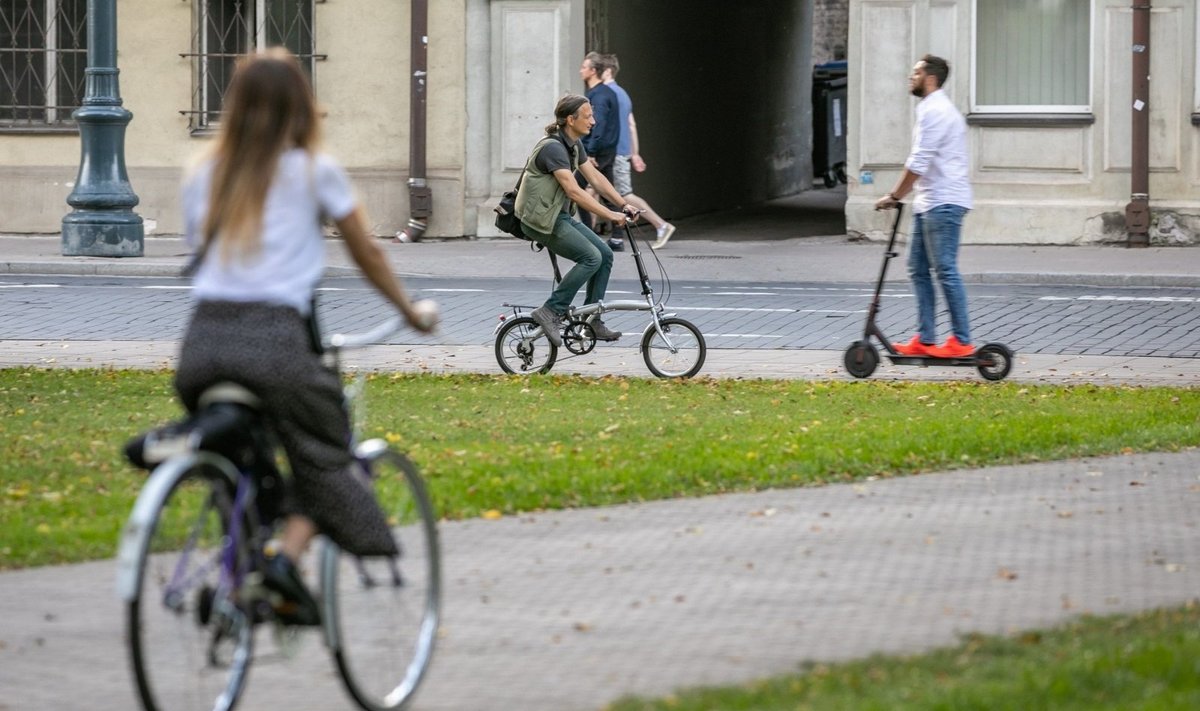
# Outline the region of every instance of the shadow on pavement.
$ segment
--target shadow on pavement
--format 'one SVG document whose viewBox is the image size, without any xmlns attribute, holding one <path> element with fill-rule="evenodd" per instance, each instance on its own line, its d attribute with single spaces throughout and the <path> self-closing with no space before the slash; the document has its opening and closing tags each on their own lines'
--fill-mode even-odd
<svg viewBox="0 0 1200 711">
<path fill-rule="evenodd" d="M 671 241 L 694 240 L 781 240 L 802 237 L 829 236 L 844 236 L 846 232 L 844 208 L 846 200 L 846 186 L 840 185 L 831 189 L 815 188 L 793 196 L 771 200 L 757 205 L 672 220 L 678 229 Z"/>
</svg>

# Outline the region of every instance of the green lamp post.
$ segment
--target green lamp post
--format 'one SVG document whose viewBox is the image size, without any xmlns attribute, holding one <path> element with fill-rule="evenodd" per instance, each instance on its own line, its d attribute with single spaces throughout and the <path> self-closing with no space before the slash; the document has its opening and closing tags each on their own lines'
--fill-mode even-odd
<svg viewBox="0 0 1200 711">
<path fill-rule="evenodd" d="M 88 40 L 85 96 L 81 107 L 72 114 L 79 127 L 81 139 L 81 163 L 76 183 L 66 202 L 74 209 L 62 220 L 62 255 L 70 256 L 136 257 L 144 254 L 144 226 L 142 218 L 131 210 L 139 201 L 129 182 L 124 159 L 125 130 L 132 117 L 131 113 L 122 107 L 116 62 L 116 0 L 88 0 Z"/>
</svg>

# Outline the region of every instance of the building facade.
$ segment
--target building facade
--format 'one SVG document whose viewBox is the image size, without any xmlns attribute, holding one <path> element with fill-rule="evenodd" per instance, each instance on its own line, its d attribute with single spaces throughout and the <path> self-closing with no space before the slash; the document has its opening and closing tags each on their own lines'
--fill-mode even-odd
<svg viewBox="0 0 1200 711">
<path fill-rule="evenodd" d="M 1194 243 L 1200 231 L 1200 80 L 1197 49 L 1200 21 L 1194 0 L 1152 0 L 1149 43 L 1151 76 L 1148 106 L 1134 107 L 1132 83 L 1133 13 L 1129 0 L 850 0 L 850 76 L 847 227 L 852 232 L 881 235 L 888 218 L 873 211 L 873 203 L 894 185 L 910 147 L 915 99 L 909 95 L 907 76 L 914 62 L 927 52 L 947 58 L 952 66 L 946 89 L 968 121 L 975 209 L 964 225 L 964 241 L 995 243 L 1066 244 L 1125 241 L 1125 209 L 1131 198 L 1132 110 L 1149 111 L 1149 193 L 1151 244 Z"/>
<path fill-rule="evenodd" d="M 303 59 L 326 117 L 325 147 L 346 166 L 379 235 L 389 236 L 406 227 L 418 206 L 410 203 L 409 178 L 421 177 L 429 189 L 425 237 L 498 236 L 491 210 L 499 196 L 510 188 L 563 93 L 584 91 L 577 67 L 588 49 L 620 53 L 623 85 L 633 94 L 642 147 L 651 169 L 637 177 L 638 191 L 668 217 L 728 209 L 798 192 L 811 185 L 811 61 L 813 0 L 764 0 L 748 5 L 711 0 L 269 0 L 119 0 L 117 43 L 121 98 L 133 117 L 125 133 L 125 161 L 147 235 L 179 233 L 178 185 L 187 164 L 210 141 L 220 121 L 220 101 L 236 55 L 264 45 L 284 44 Z M 70 115 L 84 93 L 87 0 L 0 0 L 0 232 L 58 233 L 80 165 L 80 139 Z M 413 43 L 424 44 L 426 67 L 419 97 L 413 88 Z M 412 126 L 412 101 L 424 101 L 425 137 Z M 416 140 L 424 150 L 425 175 L 415 177 L 410 166 Z M 427 34 L 412 38 L 413 13 L 427 7 Z"/>
<path fill-rule="evenodd" d="M 379 235 L 392 235 L 409 220 L 411 70 L 411 3 L 394 0 L 120 0 L 118 6 L 118 57 L 121 98 L 134 116 L 126 132 L 125 160 L 148 234 L 177 234 L 181 229 L 178 189 L 185 166 L 208 144 L 219 126 L 221 101 L 236 56 L 260 46 L 284 45 L 298 55 L 312 78 L 318 101 L 325 113 L 325 146 L 346 166 Z M 425 153 L 432 205 L 427 232 L 439 236 L 473 235 L 492 226 L 489 201 L 509 187 L 506 176 L 550 118 L 556 98 L 579 83 L 576 66 L 583 53 L 583 0 L 442 0 L 428 3 Z M 80 165 L 80 139 L 70 113 L 83 97 L 87 34 L 85 0 L 0 0 L 0 90 L 0 195 L 4 205 L 0 231 L 15 233 L 58 232 Z"/>
</svg>

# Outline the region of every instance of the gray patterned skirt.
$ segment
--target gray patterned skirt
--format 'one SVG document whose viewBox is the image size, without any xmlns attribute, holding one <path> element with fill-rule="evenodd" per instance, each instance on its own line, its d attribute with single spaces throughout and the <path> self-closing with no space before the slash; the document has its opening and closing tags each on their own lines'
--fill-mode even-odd
<svg viewBox="0 0 1200 711">
<path fill-rule="evenodd" d="M 338 375 L 324 366 L 312 347 L 307 322 L 299 312 L 289 307 L 260 303 L 206 301 L 198 303 L 184 339 L 175 378 L 175 388 L 188 411 L 194 411 L 204 390 L 218 382 L 231 381 L 250 389 L 263 401 L 265 413 L 292 469 L 292 502 L 295 511 L 309 518 L 342 549 L 361 555 L 390 555 L 398 552 L 384 516 L 372 492 L 351 472 L 350 427 Z"/>
</svg>

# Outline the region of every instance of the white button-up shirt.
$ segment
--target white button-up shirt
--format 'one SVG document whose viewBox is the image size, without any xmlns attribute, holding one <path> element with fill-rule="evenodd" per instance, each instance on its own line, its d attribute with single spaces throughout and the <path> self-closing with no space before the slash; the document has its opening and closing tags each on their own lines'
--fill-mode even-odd
<svg viewBox="0 0 1200 711">
<path fill-rule="evenodd" d="M 919 176 L 915 184 L 913 211 L 920 214 L 939 206 L 949 204 L 971 209 L 973 205 L 971 187 L 969 181 L 969 162 L 965 120 L 944 91 L 940 89 L 922 98 L 916 109 L 916 124 L 913 131 L 912 151 L 904 164 L 906 168 Z"/>
</svg>

